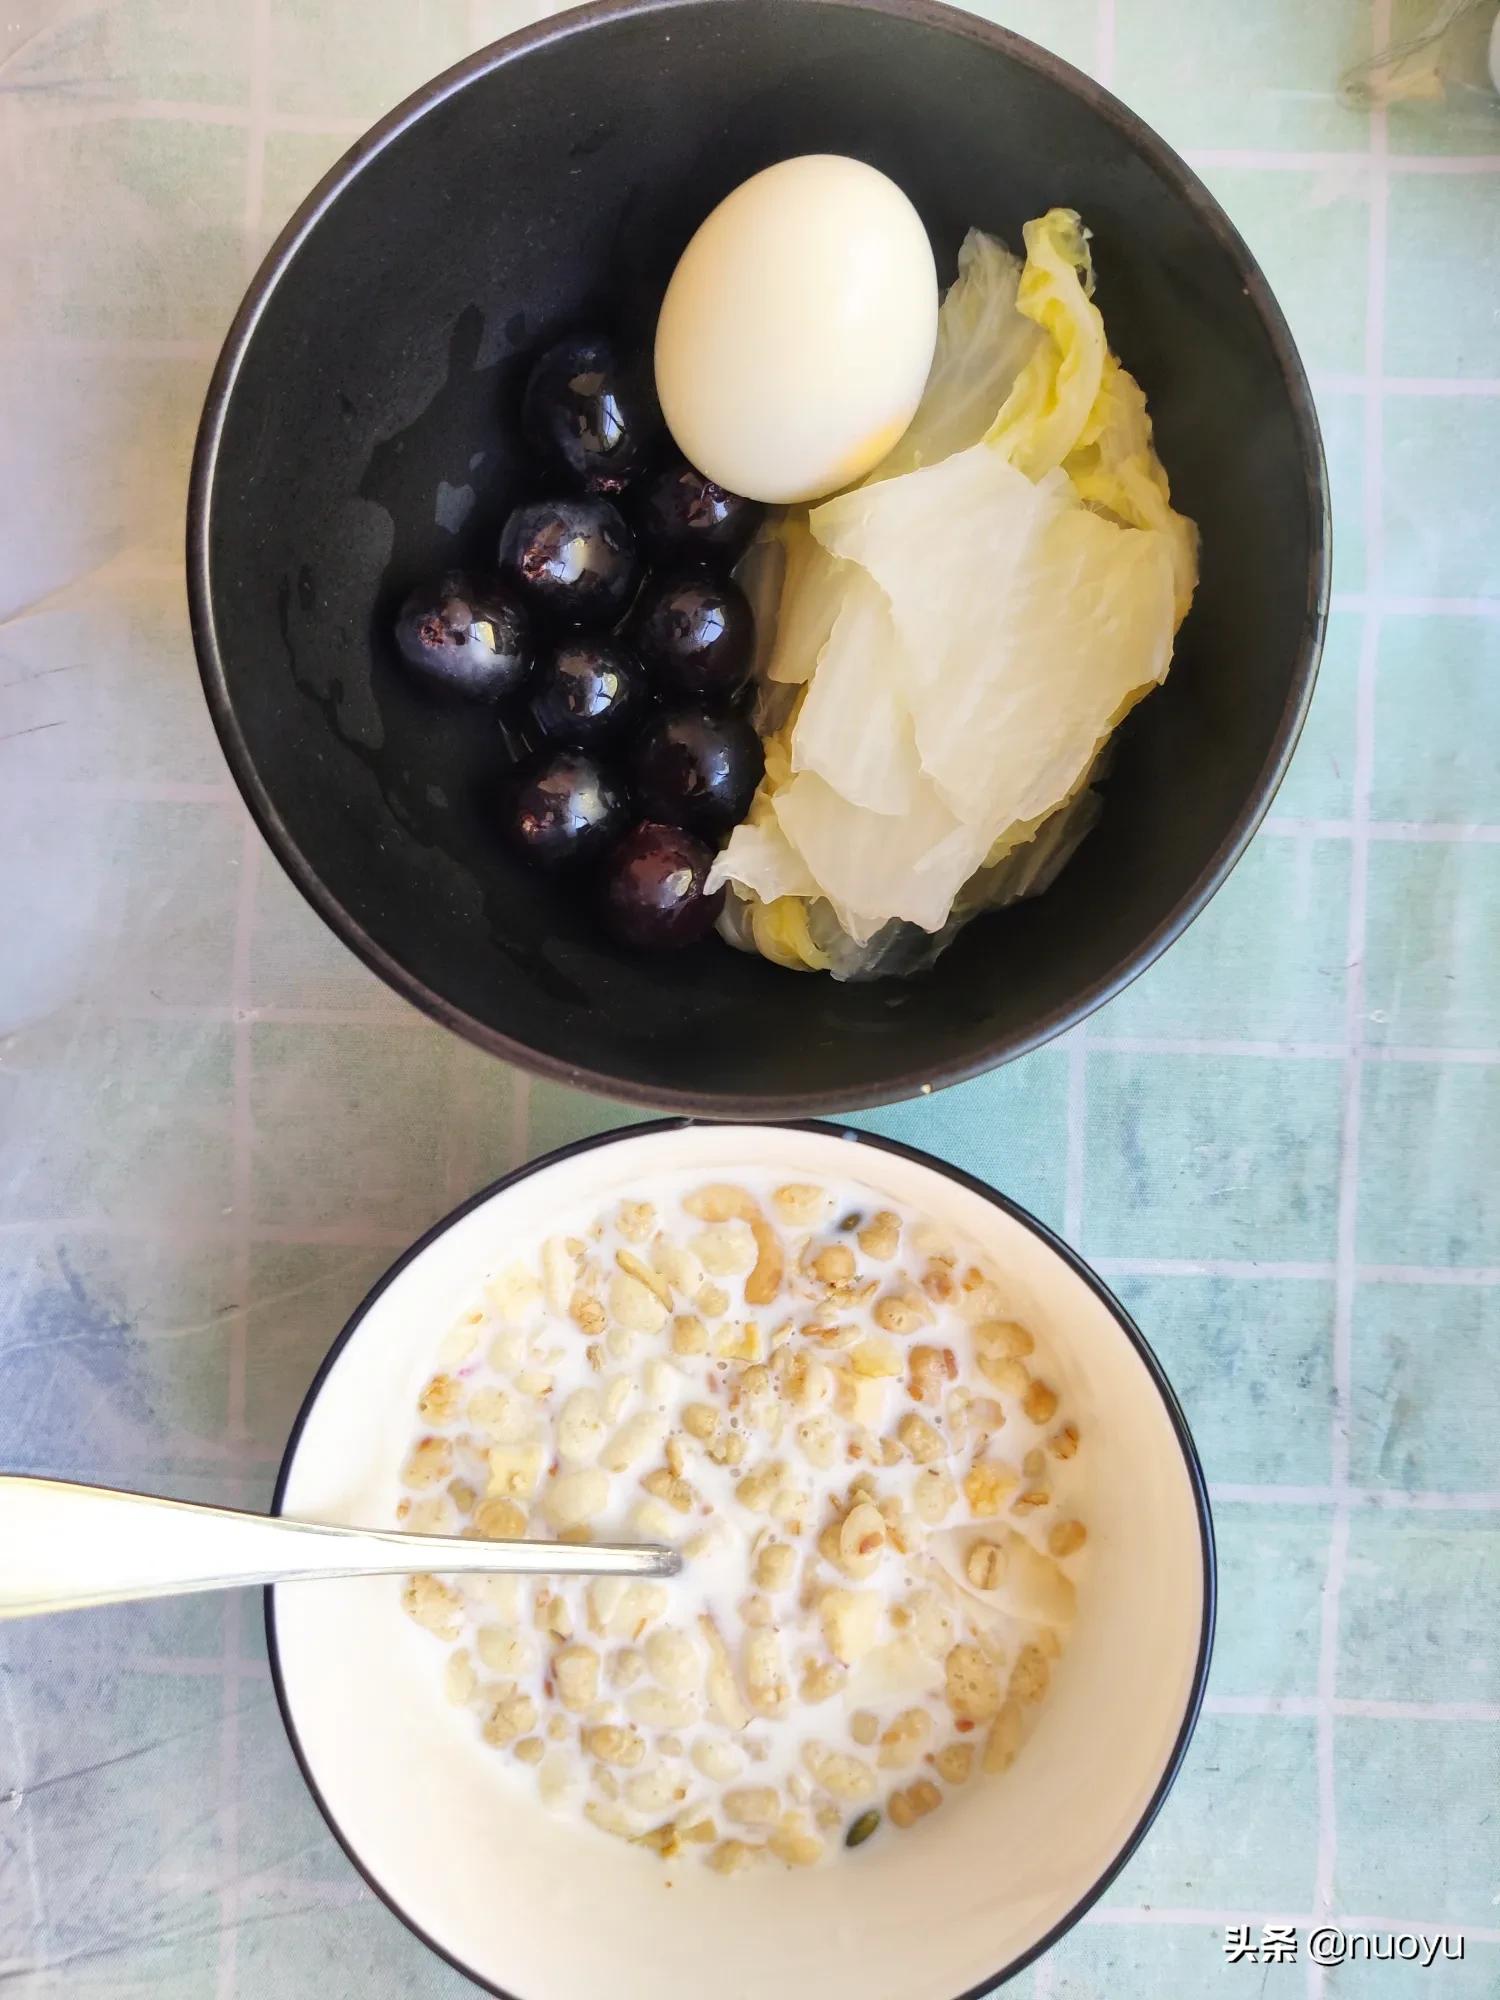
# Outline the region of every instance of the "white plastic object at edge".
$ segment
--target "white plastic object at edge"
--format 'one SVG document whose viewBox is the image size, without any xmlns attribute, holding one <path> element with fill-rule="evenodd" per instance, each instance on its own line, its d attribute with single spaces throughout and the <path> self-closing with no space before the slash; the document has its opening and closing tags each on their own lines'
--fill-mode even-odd
<svg viewBox="0 0 1500 2000">
<path fill-rule="evenodd" d="M 1088 1483 L 1089 1564 L 1076 1623 L 1031 1737 L 1004 1777 L 972 1780 L 908 1834 L 886 1826 L 855 1853 L 820 1868 L 789 1870 L 773 1862 L 727 1880 L 705 1868 L 692 1847 L 673 1863 L 545 1810 L 530 1789 L 535 1780 L 482 1742 L 474 1713 L 444 1700 L 441 1646 L 404 1616 L 388 1583 L 273 1592 L 275 1635 L 286 1702 L 311 1782 L 365 1871 L 432 1942 L 497 1989 L 533 2000 L 704 2000 L 946 2000 L 989 1982 L 1029 1952 L 1109 1875 L 1138 1830 L 1174 1753 L 1192 1698 L 1204 1635 L 1206 1547 L 1184 1454 L 1153 1376 L 1105 1301 L 1031 1229 L 930 1165 L 826 1131 L 727 1125 L 660 1128 L 572 1154 L 477 1204 L 426 1245 L 374 1299 L 324 1380 L 293 1452 L 285 1505 L 329 1520 L 391 1518 L 417 1400 L 439 1340 L 499 1258 L 553 1231 L 559 1213 L 647 1193 L 654 1175 L 689 1170 L 715 1181 L 767 1169 L 790 1180 L 856 1181 L 962 1231 L 1013 1279 L 1066 1410 L 1077 1420 Z"/>
<path fill-rule="evenodd" d="M 0 1475 L 0 1619 L 251 1584 L 431 1571 L 477 1573 L 671 1575 L 681 1566 L 676 1552 L 655 1546 L 584 1545 L 433 1537 L 263 1516 L 100 1487 L 19 1475 Z"/>
</svg>

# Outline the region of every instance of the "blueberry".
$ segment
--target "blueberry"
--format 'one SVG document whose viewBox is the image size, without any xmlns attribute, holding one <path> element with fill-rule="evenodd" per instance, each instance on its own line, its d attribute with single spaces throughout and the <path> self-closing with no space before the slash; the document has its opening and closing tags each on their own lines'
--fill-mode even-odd
<svg viewBox="0 0 1500 2000">
<path fill-rule="evenodd" d="M 646 676 L 637 658 L 627 647 L 613 639 L 579 636 L 565 642 L 536 670 L 528 708 L 539 735 L 553 742 L 591 747 L 622 734 L 642 718 L 650 699 Z"/>
<path fill-rule="evenodd" d="M 477 581 L 453 571 L 432 584 L 418 587 L 406 599 L 396 620 L 395 639 L 402 660 L 432 686 L 474 699 L 495 700 L 514 692 L 529 678 L 533 660 L 530 621 L 515 593 L 496 581 Z"/>
<path fill-rule="evenodd" d="M 506 523 L 498 543 L 501 575 L 520 589 L 537 607 L 563 623 L 579 626 L 612 624 L 628 606 L 639 573 L 633 535 L 616 508 L 606 498 L 586 497 L 532 503 L 515 508 Z"/>
<path fill-rule="evenodd" d="M 628 823 L 630 815 L 626 788 L 611 774 L 581 752 L 564 750 L 511 783 L 503 807 L 503 825 L 507 836 L 524 857 L 538 867 L 551 870 L 589 859 L 610 844 Z"/>
<path fill-rule="evenodd" d="M 522 402 L 522 431 L 528 446 L 545 462 L 569 474 L 593 492 L 617 493 L 647 462 L 662 426 L 649 367 L 625 359 L 612 341 L 597 337 L 564 340 L 545 352 L 532 368 Z"/>
<path fill-rule="evenodd" d="M 706 894 L 706 879 L 714 858 L 711 848 L 681 828 L 645 821 L 632 828 L 613 848 L 603 866 L 603 912 L 607 929 L 621 943 L 643 949 L 676 949 L 698 941 L 709 933 L 723 905 L 724 890 Z"/>
<path fill-rule="evenodd" d="M 718 485 L 680 458 L 652 478 L 641 491 L 637 517 L 641 539 L 655 557 L 683 559 L 701 558 L 730 562 L 745 548 L 764 516 L 765 508 Z"/>
<path fill-rule="evenodd" d="M 634 621 L 634 636 L 646 665 L 666 687 L 683 696 L 715 703 L 729 702 L 746 683 L 753 663 L 754 618 L 744 592 L 731 579 L 719 579 L 701 569 L 672 572 L 646 585 Z"/>
<path fill-rule="evenodd" d="M 632 784 L 642 808 L 651 818 L 709 833 L 726 830 L 744 818 L 765 768 L 762 742 L 749 722 L 738 716 L 718 717 L 700 709 L 683 709 L 662 716 L 647 727 L 635 747 L 631 769 Z"/>
</svg>

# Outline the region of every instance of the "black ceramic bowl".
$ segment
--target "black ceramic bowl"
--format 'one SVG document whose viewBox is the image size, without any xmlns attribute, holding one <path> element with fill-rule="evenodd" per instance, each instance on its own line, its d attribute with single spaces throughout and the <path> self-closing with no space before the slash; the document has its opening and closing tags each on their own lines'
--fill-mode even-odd
<svg viewBox="0 0 1500 2000">
<path fill-rule="evenodd" d="M 1328 525 L 1324 467 L 1307 385 L 1283 319 L 1245 246 L 1194 175 L 1126 109 L 1068 66 L 984 21 L 919 0 L 625 0 L 547 21 L 472 58 L 391 113 L 316 189 L 272 250 L 233 326 L 210 388 L 191 481 L 188 559 L 194 633 L 210 705 L 234 773 L 272 847 L 321 916 L 391 986 L 481 1046 L 549 1075 L 648 1104 L 765 1116 L 881 1102 L 969 1076 L 1037 1045 L 1089 1012 L 1147 966 L 1202 908 L 1242 851 L 1281 779 L 1308 701 L 1325 617 Z M 974 924 L 927 977 L 854 986 L 785 971 L 712 943 L 674 958 L 637 956 L 606 944 L 591 911 L 506 857 L 485 809 L 499 754 L 492 726 L 427 706 L 393 662 L 388 629 L 405 590 L 496 530 L 519 484 L 515 413 L 520 371 L 549 332 L 603 321 L 644 342 L 673 263 L 703 215 L 740 180 L 777 159 L 814 150 L 859 155 L 894 177 L 922 211 L 946 282 L 965 228 L 975 223 L 1018 243 L 1021 223 L 1057 202 L 1078 208 L 1094 232 L 1099 290 L 1112 342 L 1147 390 L 1176 501 L 1203 529 L 1202 582 L 1168 681 L 1121 730 L 1103 823 L 1045 897 Z"/>
</svg>

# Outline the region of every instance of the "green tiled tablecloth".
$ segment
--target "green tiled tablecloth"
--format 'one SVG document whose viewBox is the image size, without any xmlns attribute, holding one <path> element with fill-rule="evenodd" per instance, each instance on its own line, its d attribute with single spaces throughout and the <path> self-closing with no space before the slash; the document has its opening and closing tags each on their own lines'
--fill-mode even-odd
<svg viewBox="0 0 1500 2000">
<path fill-rule="evenodd" d="M 1339 2000 L 1500 1994 L 1500 496 L 1500 108 L 1483 81 L 1484 6 L 1458 38 L 1444 103 L 1355 114 L 1336 100 L 1343 67 L 1430 14 L 1437 0 L 1006 0 L 989 11 L 1106 79 L 1200 168 L 1263 259 L 1313 370 L 1336 492 L 1336 593 L 1328 651 L 1308 731 L 1272 819 L 1213 907 L 1156 969 L 1079 1033 L 983 1081 L 864 1119 L 987 1175 L 1077 1242 L 1134 1308 L 1184 1396 L 1213 1483 L 1222 1557 L 1221 1635 L 1204 1723 L 1157 1831 L 1098 1911 L 1015 1991 L 1063 2000 L 1332 1995 Z M 215 346 L 257 256 L 306 187 L 369 120 L 434 70 L 547 9 L 514 0 L 36 0 L 0 4 L 0 1463 L 263 1505 L 291 1416 L 333 1331 L 394 1251 L 486 1177 L 620 1114 L 496 1066 L 415 1016 L 343 953 L 292 892 L 248 825 L 213 745 L 187 641 L 179 549 L 188 451 Z M 301 1791 L 269 1693 L 257 1602 L 209 1599 L 0 1632 L 0 1986 L 18 1999 L 456 1996 L 464 1989 L 361 1888 Z M 1463 1963 L 1309 1968 L 1306 1925 L 1462 1931 Z M 1297 1963 L 1227 1964 L 1226 1924 L 1302 1923 Z"/>
</svg>

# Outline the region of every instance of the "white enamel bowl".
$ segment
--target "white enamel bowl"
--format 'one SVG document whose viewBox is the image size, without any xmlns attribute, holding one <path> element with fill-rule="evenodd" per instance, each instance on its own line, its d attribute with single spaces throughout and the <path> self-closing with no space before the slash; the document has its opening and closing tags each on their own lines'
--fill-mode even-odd
<svg viewBox="0 0 1500 2000">
<path fill-rule="evenodd" d="M 434 1644 L 401 1613 L 392 1579 L 277 1587 L 266 1613 L 278 1696 L 304 1775 L 338 1839 L 380 1896 L 431 1946 L 489 1990 L 521 2000 L 827 2000 L 955 2000 L 987 1990 L 1046 1948 L 1099 1896 L 1143 1836 L 1179 1766 L 1201 1702 L 1212 1638 L 1215 1559 L 1202 1475 L 1181 1413 L 1155 1359 L 1121 1307 L 1065 1246 L 994 1192 L 933 1160 L 884 1141 L 834 1128 L 667 1124 L 595 1140 L 548 1157 L 478 1197 L 407 1253 L 364 1303 L 331 1351 L 294 1429 L 276 1493 L 278 1510 L 323 1521 L 390 1525 L 415 1402 L 439 1339 L 501 1242 L 539 1239 L 560 1206 L 607 1201 L 680 1167 L 718 1178 L 765 1166 L 793 1178 L 852 1177 L 965 1233 L 1019 1283 L 1089 1457 L 1090 1562 L 1077 1623 L 1032 1736 L 1004 1778 L 971 1783 L 916 1829 L 809 1872 L 769 1868 L 726 1881 L 692 1860 L 672 1864 L 547 1814 L 476 1739 L 471 1717 L 445 1705 Z"/>
</svg>

